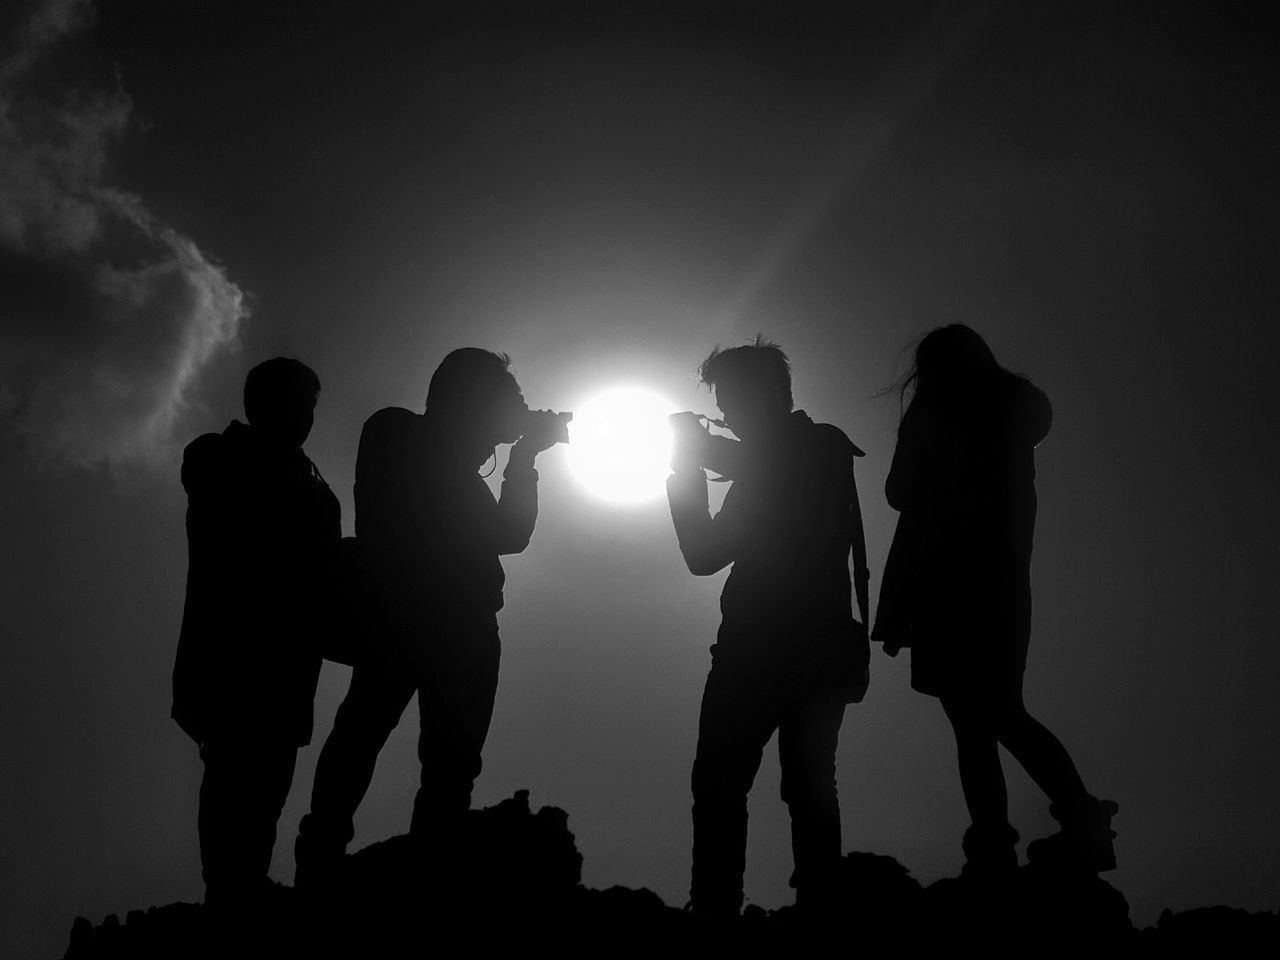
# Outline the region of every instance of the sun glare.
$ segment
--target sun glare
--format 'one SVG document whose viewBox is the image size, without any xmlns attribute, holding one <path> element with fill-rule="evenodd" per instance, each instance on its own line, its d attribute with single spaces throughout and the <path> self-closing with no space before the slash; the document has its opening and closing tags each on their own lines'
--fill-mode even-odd
<svg viewBox="0 0 1280 960">
<path fill-rule="evenodd" d="M 568 461 L 571 474 L 587 491 L 606 501 L 619 504 L 638 504 L 663 495 L 669 469 L 672 441 L 668 418 L 677 409 L 669 401 L 647 389 L 636 387 L 618 387 L 590 397 L 576 409 L 569 430 Z"/>
</svg>

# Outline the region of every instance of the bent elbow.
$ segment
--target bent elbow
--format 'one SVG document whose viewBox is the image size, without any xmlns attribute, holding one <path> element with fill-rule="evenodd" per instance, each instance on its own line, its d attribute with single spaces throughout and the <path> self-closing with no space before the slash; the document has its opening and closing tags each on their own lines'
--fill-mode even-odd
<svg viewBox="0 0 1280 960">
<path fill-rule="evenodd" d="M 522 553 L 529 545 L 531 541 L 531 535 L 520 538 L 513 538 L 499 545 L 498 553 L 501 556 L 513 555 Z"/>
<path fill-rule="evenodd" d="M 693 576 L 711 576 L 719 572 L 728 565 L 728 560 L 710 555 L 690 555 L 686 554 L 685 559 L 687 567 Z"/>
</svg>

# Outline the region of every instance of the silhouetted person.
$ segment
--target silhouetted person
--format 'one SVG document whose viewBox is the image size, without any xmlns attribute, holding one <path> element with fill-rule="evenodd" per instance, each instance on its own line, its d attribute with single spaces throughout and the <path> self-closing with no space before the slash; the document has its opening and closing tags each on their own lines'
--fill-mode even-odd
<svg viewBox="0 0 1280 960">
<path fill-rule="evenodd" d="M 1007 794 L 997 745 L 1004 745 L 1050 799 L 1062 832 L 1030 844 L 1028 858 L 1097 871 L 1115 867 L 1110 822 L 1117 805 L 1091 797 L 1064 746 L 1024 707 L 1022 685 L 1031 628 L 1030 566 L 1036 510 L 1034 448 L 1049 432 L 1053 413 L 1046 395 L 1024 378 L 1001 368 L 981 336 L 962 324 L 932 330 L 920 343 L 902 389 L 915 388 L 901 425 L 886 488 L 888 502 L 901 513 L 883 582 L 875 635 L 891 655 L 904 645 L 912 648 L 912 686 L 939 698 L 956 735 L 961 782 L 972 823 L 965 835 L 966 876 L 1001 876 L 1015 869 L 1017 834 L 1008 821 Z"/>
<path fill-rule="evenodd" d="M 468 809 L 490 723 L 498 681 L 500 650 L 497 614 L 503 603 L 504 571 L 499 557 L 525 550 L 538 517 L 536 455 L 564 437 L 565 417 L 529 412 L 506 356 L 468 347 L 449 353 L 432 376 L 424 415 L 393 407 L 376 412 L 365 424 L 359 445 L 355 489 L 357 541 L 372 584 L 367 640 L 370 655 L 356 664 L 349 689 L 318 761 L 309 813 L 302 820 L 296 850 L 299 883 L 322 882 L 353 837 L 353 816 L 369 786 L 378 755 L 415 691 L 418 696 L 421 729 L 418 746 L 422 774 L 409 832 L 431 843 L 445 843 Z M 513 443 L 498 501 L 478 472 L 500 443 Z"/>
<path fill-rule="evenodd" d="M 181 477 L 188 496 L 189 566 L 184 614 L 173 677 L 173 718 L 198 745 L 205 768 L 200 790 L 198 824 L 207 902 L 224 904 L 250 901 L 265 891 L 278 818 L 290 787 L 298 748 L 310 742 L 314 697 L 321 661 L 317 637 L 323 630 L 322 598 L 341 531 L 339 503 L 301 447 L 311 429 L 320 383 L 313 371 L 297 360 L 276 357 L 251 369 L 244 385 L 246 424 L 235 420 L 220 434 L 204 434 L 185 448 Z"/>
<path fill-rule="evenodd" d="M 776 730 L 782 773 L 781 793 L 791 815 L 794 870 L 791 880 L 799 904 L 824 905 L 841 855 L 841 835 L 834 758 L 845 705 L 863 698 L 867 682 L 865 551 L 852 463 L 860 452 L 836 426 L 815 423 L 802 411 L 793 411 L 789 361 L 781 349 L 758 338 L 754 344 L 715 351 L 701 364 L 700 375 L 740 443 L 706 434 L 692 414 L 675 415 L 676 451 L 667 494 L 681 552 L 692 574 L 706 576 L 733 565 L 721 595 L 722 616 L 701 706 L 697 750 L 692 775 L 694 841 L 690 909 L 708 915 L 735 915 L 742 905 L 747 833 L 747 798 L 768 741 Z M 720 510 L 711 517 L 704 465 L 733 481 Z M 854 620 L 849 563 L 853 550 L 863 623 Z"/>
</svg>

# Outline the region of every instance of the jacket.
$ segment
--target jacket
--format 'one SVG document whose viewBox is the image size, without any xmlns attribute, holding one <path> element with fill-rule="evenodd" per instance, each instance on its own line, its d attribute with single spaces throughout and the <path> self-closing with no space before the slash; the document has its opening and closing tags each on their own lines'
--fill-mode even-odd
<svg viewBox="0 0 1280 960">
<path fill-rule="evenodd" d="M 186 523 L 189 557 L 185 605 L 173 675 L 173 718 L 197 743 L 222 735 L 278 736 L 302 746 L 310 741 L 314 696 L 321 662 L 319 637 L 328 619 L 325 608 L 341 528 L 339 503 L 309 458 L 300 450 L 282 452 L 262 444 L 253 428 L 235 420 L 221 434 L 209 433 L 194 440 L 184 451 L 181 479 L 188 496 Z"/>
<path fill-rule="evenodd" d="M 805 646 L 852 639 L 865 665 L 865 640 L 854 628 L 849 560 L 854 542 L 861 543 L 862 530 L 853 471 L 856 448 L 842 431 L 832 425 L 815 423 L 801 410 L 790 414 L 785 428 L 765 446 L 742 443 L 742 466 L 715 517 L 710 516 L 705 476 L 701 470 L 670 476 L 667 493 L 680 550 L 692 574 L 709 576 L 732 564 L 721 597 L 720 645 L 750 644 L 762 661 L 779 665 L 807 657 Z"/>
<path fill-rule="evenodd" d="M 473 468 L 451 463 L 442 453 L 427 417 L 399 408 L 385 408 L 372 415 L 363 427 L 357 460 L 355 489 L 357 541 L 372 584 L 374 602 L 386 610 L 394 606 L 412 625 L 493 616 L 503 605 L 505 574 L 499 557 L 522 552 L 528 546 L 537 518 L 537 470 L 508 465 L 498 500 Z"/>
<path fill-rule="evenodd" d="M 1006 376 L 962 405 L 940 408 L 915 401 L 904 416 L 886 486 L 887 500 L 900 515 L 882 586 L 876 628 L 877 639 L 913 646 L 913 685 L 925 692 L 938 694 L 957 684 L 970 687 L 985 682 L 982 675 L 1021 677 L 1030 631 L 1030 566 L 1037 508 L 1034 450 L 1052 426 L 1052 409 L 1044 393 L 1022 378 Z"/>
</svg>

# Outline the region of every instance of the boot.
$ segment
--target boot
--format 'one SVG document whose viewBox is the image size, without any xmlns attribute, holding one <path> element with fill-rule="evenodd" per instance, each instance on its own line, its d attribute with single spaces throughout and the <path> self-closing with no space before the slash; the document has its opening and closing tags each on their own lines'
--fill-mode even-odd
<svg viewBox="0 0 1280 960">
<path fill-rule="evenodd" d="M 691 891 L 689 900 L 684 907 L 684 912 L 712 920 L 721 921 L 739 918 L 741 914 L 743 899 L 741 890 L 736 891 L 721 889 L 709 891 L 705 890 Z"/>
<path fill-rule="evenodd" d="M 966 831 L 961 845 L 966 858 L 960 874 L 963 878 L 989 882 L 1011 878 L 1017 870 L 1018 862 L 1016 847 L 1020 835 L 1008 823 L 990 826 L 971 825 Z"/>
<path fill-rule="evenodd" d="M 301 893 L 308 896 L 319 896 L 331 892 L 341 871 L 345 853 L 345 844 L 330 842 L 300 833 L 295 842 L 295 872 L 294 887 Z"/>
<path fill-rule="evenodd" d="M 1048 867 L 1096 874 L 1115 869 L 1116 862 L 1113 842 L 1116 834 L 1111 827 L 1112 817 L 1119 811 L 1116 802 L 1087 796 L 1081 800 L 1071 804 L 1055 803 L 1050 806 L 1050 813 L 1061 826 L 1059 832 L 1032 842 L 1027 850 L 1029 862 Z"/>
</svg>

